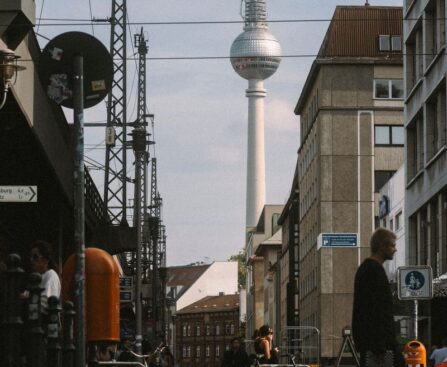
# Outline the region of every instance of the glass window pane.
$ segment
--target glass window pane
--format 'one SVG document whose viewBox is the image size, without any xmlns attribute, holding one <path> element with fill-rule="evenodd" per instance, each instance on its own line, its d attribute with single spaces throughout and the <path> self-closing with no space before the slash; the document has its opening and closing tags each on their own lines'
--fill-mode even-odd
<svg viewBox="0 0 447 367">
<path fill-rule="evenodd" d="M 401 51 L 402 49 L 401 41 L 401 37 L 399 36 L 391 36 L 391 42 L 392 50 L 395 51 Z"/>
<path fill-rule="evenodd" d="M 391 98 L 394 98 L 401 99 L 404 97 L 403 84 L 403 80 L 392 80 L 391 83 Z"/>
<path fill-rule="evenodd" d="M 387 80 L 375 80 L 375 98 L 389 98 L 389 81 Z"/>
<path fill-rule="evenodd" d="M 389 126 L 375 126 L 375 144 L 378 145 L 388 145 L 391 143 L 390 138 L 390 131 Z"/>
<path fill-rule="evenodd" d="M 392 126 L 392 144 L 397 145 L 404 145 L 404 127 L 402 126 Z"/>
<path fill-rule="evenodd" d="M 390 49 L 390 38 L 387 34 L 386 36 L 379 36 L 379 50 L 382 51 L 389 51 Z"/>
</svg>

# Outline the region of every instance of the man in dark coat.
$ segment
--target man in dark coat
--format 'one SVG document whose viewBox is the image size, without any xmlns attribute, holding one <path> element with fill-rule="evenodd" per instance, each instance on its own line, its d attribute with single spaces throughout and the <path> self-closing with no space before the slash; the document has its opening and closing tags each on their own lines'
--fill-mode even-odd
<svg viewBox="0 0 447 367">
<path fill-rule="evenodd" d="M 359 267 L 355 276 L 352 327 L 354 341 L 356 349 L 360 352 L 361 367 L 368 366 L 400 366 L 404 365 L 402 354 L 398 349 L 394 326 L 393 309 L 393 299 L 388 279 L 383 266 L 384 260 L 392 260 L 396 251 L 396 237 L 394 233 L 380 227 L 373 234 L 370 241 L 371 255 Z"/>
<path fill-rule="evenodd" d="M 240 339 L 236 337 L 231 340 L 231 349 L 225 352 L 223 358 L 222 367 L 249 367 L 249 359 L 247 353 L 241 347 L 241 343 Z"/>
</svg>

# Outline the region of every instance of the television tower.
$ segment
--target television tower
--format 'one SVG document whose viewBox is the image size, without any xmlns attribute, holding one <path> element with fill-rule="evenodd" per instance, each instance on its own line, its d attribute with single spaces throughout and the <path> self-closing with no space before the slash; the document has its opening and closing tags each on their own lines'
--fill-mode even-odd
<svg viewBox="0 0 447 367">
<path fill-rule="evenodd" d="M 263 81 L 275 73 L 281 60 L 281 48 L 278 41 L 268 30 L 266 15 L 266 0 L 241 0 L 241 15 L 245 23 L 244 30 L 235 40 L 231 47 L 231 62 L 234 69 L 241 77 L 248 80 L 248 88 L 245 93 L 248 100 L 248 139 L 247 162 L 247 186 L 246 209 L 246 227 L 255 227 L 258 221 L 265 203 L 265 162 L 264 139 L 264 100 L 266 93 Z M 245 2 L 245 11 L 242 15 L 242 9 Z"/>
</svg>

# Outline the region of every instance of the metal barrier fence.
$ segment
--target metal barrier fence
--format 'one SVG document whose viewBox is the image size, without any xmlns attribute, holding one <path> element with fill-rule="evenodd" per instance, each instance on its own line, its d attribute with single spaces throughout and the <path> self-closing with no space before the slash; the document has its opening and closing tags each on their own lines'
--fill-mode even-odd
<svg viewBox="0 0 447 367">
<path fill-rule="evenodd" d="M 320 332 L 318 328 L 310 326 L 288 326 L 281 332 L 280 347 L 281 355 L 292 356 L 296 361 L 296 363 L 307 365 L 320 365 L 320 347 L 321 343 Z"/>
<path fill-rule="evenodd" d="M 16 254 L 10 254 L 6 260 L 7 270 L 0 273 L 0 341 L 0 367 L 74 367 L 74 355 L 75 347 L 73 338 L 74 312 L 72 303 L 67 301 L 64 305 L 63 310 L 57 297 L 49 297 L 48 302 L 48 307 L 45 315 L 41 309 L 41 275 L 37 273 L 27 274 L 21 267 L 21 257 Z"/>
</svg>

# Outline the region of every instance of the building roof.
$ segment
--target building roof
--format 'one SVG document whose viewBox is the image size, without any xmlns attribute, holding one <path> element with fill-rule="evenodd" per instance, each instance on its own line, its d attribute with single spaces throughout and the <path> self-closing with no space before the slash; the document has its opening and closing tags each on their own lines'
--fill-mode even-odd
<svg viewBox="0 0 447 367">
<path fill-rule="evenodd" d="M 309 92 L 322 64 L 331 64 L 354 63 L 359 64 L 366 63 L 403 64 L 402 51 L 379 51 L 379 35 L 403 35 L 402 24 L 403 11 L 402 7 L 366 6 L 337 6 L 318 54 L 312 65 L 294 112 L 298 115 L 303 109 Z"/>
<path fill-rule="evenodd" d="M 167 281 L 166 285 L 169 287 L 174 287 L 178 286 L 189 287 L 211 266 L 207 264 L 205 265 L 199 265 L 191 266 L 193 265 L 183 266 L 176 266 L 167 268 Z"/>
<path fill-rule="evenodd" d="M 208 296 L 192 304 L 185 307 L 177 312 L 177 314 L 189 314 L 194 313 L 215 312 L 230 311 L 234 311 L 239 309 L 239 294 L 232 294 L 229 295 Z"/>
<path fill-rule="evenodd" d="M 325 37 L 317 57 L 385 57 L 390 58 L 395 57 L 402 58 L 402 51 L 385 52 L 379 50 L 378 43 L 378 35 L 402 35 L 403 21 L 402 23 L 403 12 L 402 7 L 356 6 L 337 6 Z"/>
</svg>

